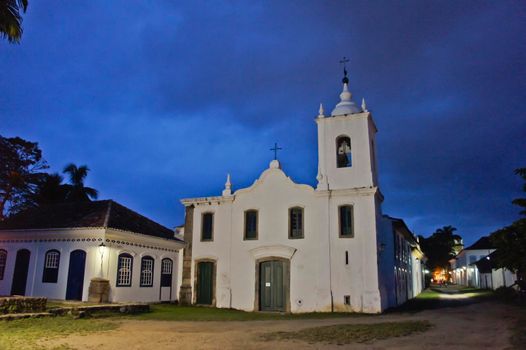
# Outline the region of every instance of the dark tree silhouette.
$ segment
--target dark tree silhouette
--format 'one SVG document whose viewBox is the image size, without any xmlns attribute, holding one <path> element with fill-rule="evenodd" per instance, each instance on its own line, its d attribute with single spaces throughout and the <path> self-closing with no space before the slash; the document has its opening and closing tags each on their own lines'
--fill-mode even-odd
<svg viewBox="0 0 526 350">
<path fill-rule="evenodd" d="M 63 177 L 55 172 L 51 174 L 45 174 L 45 176 L 42 180 L 38 185 L 35 195 L 34 200 L 34 205 L 39 206 L 56 203 L 65 202 L 67 198 L 67 195 L 71 186 L 62 183 Z"/>
<path fill-rule="evenodd" d="M 7 39 L 10 43 L 19 43 L 23 33 L 21 12 L 26 12 L 28 5 L 28 0 L 0 0 L 0 36 Z"/>
<path fill-rule="evenodd" d="M 420 237 L 420 242 L 421 248 L 428 259 L 426 263 L 427 267 L 431 270 L 438 268 L 449 269 L 449 260 L 453 258 L 458 251 L 458 247 L 462 240 L 461 236 L 454 233 L 457 229 L 452 226 L 445 226 L 438 229 L 429 237 L 427 238 Z"/>
<path fill-rule="evenodd" d="M 69 176 L 70 183 L 67 188 L 68 191 L 66 197 L 67 201 L 89 201 L 92 199 L 97 199 L 98 195 L 98 191 L 90 187 L 86 187 L 84 184 L 84 181 L 90 169 L 85 165 L 77 167 L 75 164 L 71 163 L 64 168 L 63 172 Z"/>
</svg>

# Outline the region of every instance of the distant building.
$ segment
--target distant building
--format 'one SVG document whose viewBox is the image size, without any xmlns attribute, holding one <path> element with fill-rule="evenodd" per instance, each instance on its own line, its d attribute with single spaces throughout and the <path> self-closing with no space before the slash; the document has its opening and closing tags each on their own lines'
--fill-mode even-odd
<svg viewBox="0 0 526 350">
<path fill-rule="evenodd" d="M 318 311 L 350 311 L 376 313 L 400 304 L 420 293 L 423 279 L 421 260 L 422 256 L 417 240 L 402 220 L 382 215 L 381 206 L 383 196 L 379 187 L 375 143 L 376 127 L 372 115 L 363 102 L 361 108 L 354 103 L 345 75 L 339 102 L 328 117 L 321 106 L 316 121 L 318 133 L 318 171 L 316 188 L 293 182 L 282 169 L 279 160 L 273 160 L 252 186 L 233 192 L 229 175 L 221 196 L 182 199 L 187 212 L 183 236 L 188 245 L 185 249 L 180 297 L 182 303 L 205 305 L 254 311 L 307 312 Z"/>
<path fill-rule="evenodd" d="M 87 300 L 90 294 L 90 284 L 104 282 L 110 287 L 106 296 L 109 301 L 172 301 L 177 299 L 177 278 L 179 251 L 184 245 L 183 241 L 175 237 L 173 231 L 111 200 L 60 204 L 28 210 L 0 224 L 0 295 L 15 295 L 44 296 L 52 299 Z"/>
</svg>

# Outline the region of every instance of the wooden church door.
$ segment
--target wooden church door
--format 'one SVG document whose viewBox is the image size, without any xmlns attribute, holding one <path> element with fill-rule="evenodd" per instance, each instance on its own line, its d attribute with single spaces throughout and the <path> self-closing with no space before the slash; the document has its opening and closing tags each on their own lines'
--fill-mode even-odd
<svg viewBox="0 0 526 350">
<path fill-rule="evenodd" d="M 198 273 L 197 296 L 197 304 L 208 305 L 212 305 L 213 295 L 213 262 L 199 262 L 198 265 Z"/>
<path fill-rule="evenodd" d="M 82 300 L 84 278 L 85 268 L 86 252 L 82 250 L 76 250 L 71 252 L 70 257 L 68 275 L 66 294 L 66 300 Z"/>
<path fill-rule="evenodd" d="M 11 295 L 25 295 L 28 273 L 30 258 L 30 251 L 26 249 L 22 249 L 17 252 L 15 266 L 11 291 Z"/>
<path fill-rule="evenodd" d="M 260 264 L 260 281 L 259 285 L 260 299 L 260 311 L 285 311 L 285 301 L 284 278 L 284 265 L 282 261 L 267 261 Z"/>
</svg>

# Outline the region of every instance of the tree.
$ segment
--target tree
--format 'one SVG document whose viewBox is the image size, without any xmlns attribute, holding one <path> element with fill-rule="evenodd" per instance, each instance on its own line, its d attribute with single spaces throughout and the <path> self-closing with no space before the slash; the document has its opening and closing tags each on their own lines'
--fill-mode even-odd
<svg viewBox="0 0 526 350">
<path fill-rule="evenodd" d="M 90 199 L 97 199 L 98 195 L 98 191 L 90 187 L 86 187 L 84 184 L 84 181 L 90 169 L 85 165 L 78 167 L 72 163 L 64 168 L 63 172 L 69 176 L 70 181 L 70 185 L 68 185 L 66 199 L 69 201 L 90 201 Z"/>
<path fill-rule="evenodd" d="M 30 201 L 43 177 L 46 173 L 40 172 L 48 167 L 45 161 L 42 157 L 42 153 L 37 143 L 24 140 L 18 137 L 10 138 L 5 138 L 0 135 L 0 221 L 4 220 L 7 216 L 16 212 L 25 206 L 28 201 Z"/>
<path fill-rule="evenodd" d="M 517 272 L 518 278 L 523 284 L 526 279 L 526 217 L 517 220 L 510 225 L 499 230 L 491 234 L 490 238 L 496 250 L 493 254 L 493 263 L 496 268 L 506 268 L 512 271 Z M 526 216 L 526 198 L 519 198 L 512 201 L 513 204 L 520 206 L 524 210 L 521 210 L 520 215 Z M 526 193 L 526 168 L 520 168 L 515 170 L 515 174 L 519 175 L 525 182 L 522 190 Z"/>
<path fill-rule="evenodd" d="M 64 202 L 66 201 L 70 185 L 62 184 L 63 178 L 62 176 L 56 173 L 46 174 L 45 175 L 40 183 L 39 183 L 35 192 L 33 203 L 36 206 L 41 206 L 49 204 Z"/>
<path fill-rule="evenodd" d="M 427 267 L 431 270 L 435 270 L 437 268 L 449 270 L 449 260 L 456 256 L 459 244 L 461 244 L 462 240 L 461 236 L 453 233 L 458 230 L 452 226 L 445 226 L 438 229 L 428 238 L 420 238 L 420 243 L 422 250 L 428 259 L 426 263 Z"/>
<path fill-rule="evenodd" d="M 19 43 L 23 32 L 22 23 L 21 11 L 25 13 L 27 9 L 28 5 L 28 0 L 0 0 L 0 36 L 7 39 L 10 43 Z"/>
</svg>

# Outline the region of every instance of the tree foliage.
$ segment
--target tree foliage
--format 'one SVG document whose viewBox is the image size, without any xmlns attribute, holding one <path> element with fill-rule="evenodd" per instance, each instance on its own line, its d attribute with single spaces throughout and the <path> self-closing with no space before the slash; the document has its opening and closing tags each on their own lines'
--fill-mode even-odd
<svg viewBox="0 0 526 350">
<path fill-rule="evenodd" d="M 0 36 L 7 39 L 11 43 L 19 43 L 23 33 L 21 12 L 26 12 L 28 5 L 28 0 L 0 0 Z"/>
<path fill-rule="evenodd" d="M 7 138 L 0 136 L 0 220 L 2 220 L 8 215 L 25 207 L 26 204 L 31 201 L 39 185 L 42 181 L 46 174 L 42 171 L 48 168 L 46 162 L 42 157 L 42 153 L 37 143 L 24 140 L 18 137 L 11 138 Z"/>
<path fill-rule="evenodd" d="M 526 218 L 521 218 L 511 224 L 491 234 L 490 238 L 496 249 L 493 260 L 494 265 L 499 268 L 503 267 L 513 271 L 518 272 L 519 278 L 523 280 L 526 278 Z M 526 198 L 519 198 L 512 201 L 512 203 L 522 208 L 520 214 L 526 217 Z M 525 182 L 523 186 L 523 191 L 526 192 L 526 168 L 520 168 L 515 170 L 515 174 L 519 175 Z"/>
<path fill-rule="evenodd" d="M 420 245 L 424 253 L 428 260 L 427 260 L 426 264 L 429 269 L 433 270 L 437 268 L 441 268 L 448 269 L 449 265 L 449 260 L 456 256 L 458 244 L 462 241 L 462 237 L 454 233 L 457 229 L 452 226 L 445 226 L 438 229 L 429 237 L 427 238 L 420 236 Z"/>
<path fill-rule="evenodd" d="M 76 165 L 71 163 L 65 167 L 63 172 L 68 175 L 70 180 L 70 184 L 66 186 L 67 190 L 66 201 L 90 201 L 90 199 L 97 199 L 98 195 L 98 191 L 90 187 L 85 186 L 84 182 L 90 169 L 85 165 L 77 167 Z"/>
</svg>

